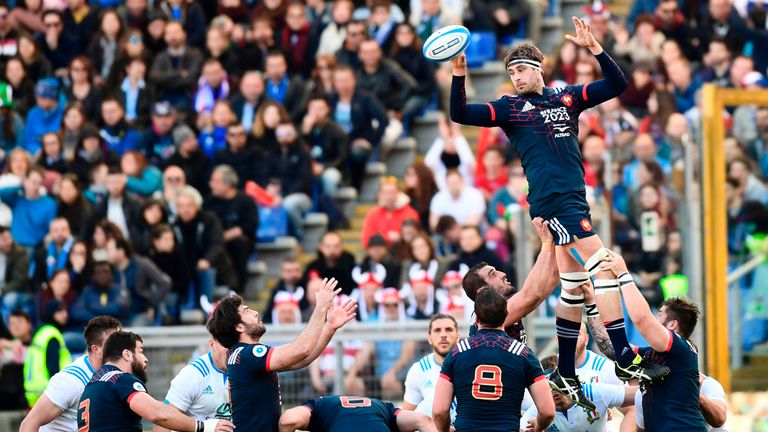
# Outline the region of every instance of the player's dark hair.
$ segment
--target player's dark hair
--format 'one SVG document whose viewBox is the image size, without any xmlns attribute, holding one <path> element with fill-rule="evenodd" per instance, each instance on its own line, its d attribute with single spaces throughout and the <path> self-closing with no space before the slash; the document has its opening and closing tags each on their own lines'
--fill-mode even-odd
<svg viewBox="0 0 768 432">
<path fill-rule="evenodd" d="M 124 350 L 128 350 L 133 353 L 135 353 L 137 342 L 143 342 L 142 337 L 135 333 L 123 331 L 119 331 L 110 335 L 105 343 L 103 353 L 103 363 L 120 359 Z"/>
<path fill-rule="evenodd" d="M 558 366 L 558 357 L 556 354 L 552 354 L 540 360 L 541 367 L 545 371 L 554 371 Z"/>
<path fill-rule="evenodd" d="M 665 300 L 661 306 L 666 306 L 665 312 L 669 320 L 675 320 L 678 322 L 679 332 L 684 338 L 689 339 L 694 330 L 700 315 L 700 311 L 697 305 L 685 299 L 678 297 Z"/>
<path fill-rule="evenodd" d="M 465 292 L 470 299 L 474 302 L 480 289 L 488 285 L 487 283 L 479 273 L 478 271 L 489 264 L 483 261 L 470 268 L 462 280 L 462 285 Z"/>
<path fill-rule="evenodd" d="M 431 333 L 433 324 L 436 321 L 442 319 L 447 319 L 452 321 L 454 325 L 454 326 L 458 331 L 458 324 L 454 316 L 448 314 L 442 313 L 438 313 L 432 315 L 429 322 L 428 333 Z"/>
<path fill-rule="evenodd" d="M 102 345 L 104 342 L 106 332 L 110 330 L 119 331 L 122 327 L 121 321 L 111 316 L 97 316 L 88 321 L 83 333 L 84 338 L 88 346 L 88 351 L 90 352 L 92 346 L 97 345 Z"/>
<path fill-rule="evenodd" d="M 484 327 L 497 328 L 503 324 L 507 315 L 507 300 L 500 294 L 494 290 L 490 289 L 486 289 L 478 292 L 475 303 L 475 312 L 478 324 Z"/>
<path fill-rule="evenodd" d="M 225 348 L 229 348 L 239 341 L 240 333 L 236 330 L 236 326 L 242 322 L 240 316 L 238 308 L 243 304 L 243 298 L 237 295 L 233 295 L 224 298 L 219 302 L 207 324 L 207 328 L 211 335 Z"/>
<path fill-rule="evenodd" d="M 508 65 L 511 60 L 520 59 L 525 59 L 534 60 L 541 63 L 544 59 L 544 56 L 540 49 L 534 45 L 528 42 L 524 42 L 508 50 L 504 58 L 504 65 Z"/>
</svg>

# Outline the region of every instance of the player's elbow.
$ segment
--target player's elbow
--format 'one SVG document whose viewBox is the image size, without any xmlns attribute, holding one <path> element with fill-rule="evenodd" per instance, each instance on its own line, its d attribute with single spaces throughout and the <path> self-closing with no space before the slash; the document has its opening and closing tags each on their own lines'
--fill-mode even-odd
<svg viewBox="0 0 768 432">
<path fill-rule="evenodd" d="M 284 413 L 281 417 L 279 421 L 279 428 L 280 432 L 292 432 L 301 427 L 305 426 L 303 416 L 299 415 L 296 411 L 290 410 Z"/>
<path fill-rule="evenodd" d="M 727 416 L 727 412 L 724 406 L 719 406 L 715 409 L 711 411 L 708 419 L 708 424 L 714 428 L 720 428 L 725 424 Z"/>
</svg>

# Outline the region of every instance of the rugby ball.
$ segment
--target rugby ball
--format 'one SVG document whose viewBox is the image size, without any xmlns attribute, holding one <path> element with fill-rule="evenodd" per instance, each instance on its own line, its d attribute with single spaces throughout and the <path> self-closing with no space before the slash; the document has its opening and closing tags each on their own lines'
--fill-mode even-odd
<svg viewBox="0 0 768 432">
<path fill-rule="evenodd" d="M 464 51 L 470 42 L 470 32 L 466 27 L 459 25 L 450 25 L 442 28 L 433 33 L 425 42 L 423 46 L 423 54 L 426 59 L 433 62 L 445 62 L 452 59 Z"/>
</svg>

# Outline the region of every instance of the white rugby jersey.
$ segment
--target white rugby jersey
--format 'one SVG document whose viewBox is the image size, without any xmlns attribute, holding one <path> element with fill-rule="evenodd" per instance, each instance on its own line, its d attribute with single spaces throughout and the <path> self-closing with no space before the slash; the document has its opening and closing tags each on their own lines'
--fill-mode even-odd
<svg viewBox="0 0 768 432">
<path fill-rule="evenodd" d="M 172 381 L 164 402 L 173 404 L 176 408 L 198 420 L 213 418 L 231 419 L 231 409 L 226 372 L 217 368 L 213 362 L 212 353 L 209 352 L 186 365 Z"/>
<path fill-rule="evenodd" d="M 51 378 L 44 393 L 53 404 L 63 410 L 62 414 L 48 424 L 41 427 L 39 432 L 70 432 L 78 430 L 77 415 L 77 410 L 84 388 L 91 379 L 95 371 L 89 360 L 89 355 L 80 357 L 57 373 Z"/>
<path fill-rule="evenodd" d="M 435 387 L 442 367 L 436 362 L 434 353 L 430 353 L 412 365 L 407 374 L 405 385 L 404 401 L 412 404 L 417 405 L 416 411 L 432 417 L 432 409 Z"/>
<path fill-rule="evenodd" d="M 608 384 L 624 385 L 624 382 L 618 379 L 615 372 L 615 365 L 613 361 L 605 357 L 590 350 L 585 350 L 586 358 L 582 365 L 576 365 L 576 373 L 582 383 L 586 384 L 598 382 Z"/>
<path fill-rule="evenodd" d="M 720 400 L 727 403 L 724 390 L 721 384 L 716 380 L 706 375 L 705 378 L 701 385 L 700 394 L 715 400 Z M 636 423 L 639 428 L 644 428 L 644 416 L 642 406 L 642 392 L 638 390 L 635 395 L 636 417 Z M 727 428 L 723 427 L 715 428 L 707 424 L 707 430 L 710 432 L 727 432 Z"/>
<path fill-rule="evenodd" d="M 588 413 L 581 407 L 574 404 L 565 412 L 556 410 L 554 421 L 545 431 L 549 432 L 564 432 L 568 431 L 591 432 L 605 432 L 607 423 L 607 412 L 612 407 L 621 407 L 624 401 L 625 391 L 624 385 L 606 384 L 597 382 L 592 384 L 583 384 L 582 388 L 587 398 L 595 404 L 596 410 Z M 524 430 L 529 419 L 535 419 L 537 415 L 535 404 L 526 411 L 520 422 L 521 429 Z"/>
</svg>

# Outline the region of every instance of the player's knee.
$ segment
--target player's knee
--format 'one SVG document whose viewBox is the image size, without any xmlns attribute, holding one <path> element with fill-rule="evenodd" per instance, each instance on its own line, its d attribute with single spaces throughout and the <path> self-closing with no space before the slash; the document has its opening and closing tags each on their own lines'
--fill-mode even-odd
<svg viewBox="0 0 768 432">
<path fill-rule="evenodd" d="M 611 277 L 612 278 L 596 278 L 594 282 L 594 287 L 595 295 L 602 295 L 610 293 L 619 293 L 620 288 L 619 283 L 615 278 Z"/>
<path fill-rule="evenodd" d="M 565 290 L 573 290 L 588 282 L 591 275 L 587 272 L 559 272 L 561 287 Z"/>
<path fill-rule="evenodd" d="M 603 260 L 609 256 L 607 250 L 603 247 L 601 247 L 590 257 L 586 261 L 584 266 L 587 271 L 591 276 L 595 276 L 601 273 L 600 264 Z"/>
</svg>

